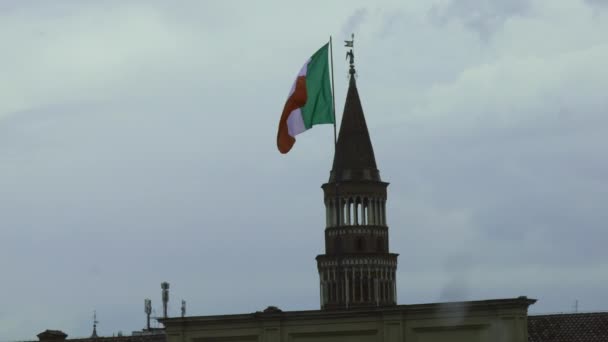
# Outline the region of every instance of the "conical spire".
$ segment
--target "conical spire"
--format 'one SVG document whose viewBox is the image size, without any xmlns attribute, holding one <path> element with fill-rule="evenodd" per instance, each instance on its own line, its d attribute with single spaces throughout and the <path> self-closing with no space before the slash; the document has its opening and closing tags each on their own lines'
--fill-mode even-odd
<svg viewBox="0 0 608 342">
<path fill-rule="evenodd" d="M 330 176 L 329 182 L 344 181 L 381 181 L 376 164 L 374 153 L 356 85 L 354 68 L 351 64 L 350 80 L 336 148 L 332 170 Z"/>
</svg>

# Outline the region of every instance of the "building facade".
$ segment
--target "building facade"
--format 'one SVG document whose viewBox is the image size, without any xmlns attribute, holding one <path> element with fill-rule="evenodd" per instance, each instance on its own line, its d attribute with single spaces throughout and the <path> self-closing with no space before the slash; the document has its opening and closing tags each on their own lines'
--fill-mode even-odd
<svg viewBox="0 0 608 342">
<path fill-rule="evenodd" d="M 219 341 L 242 342 L 345 342 L 349 341 L 372 342 L 399 342 L 403 341 L 428 342 L 442 341 L 457 342 L 527 342 L 527 307 L 536 301 L 522 297 L 513 299 L 408 305 L 395 305 L 379 307 L 283 312 L 276 310 L 238 315 L 206 316 L 162 319 L 166 328 L 167 342 L 204 342 Z"/>
<path fill-rule="evenodd" d="M 317 340 L 338 341 L 342 340 L 415 341 L 476 341 L 493 338 L 495 341 L 518 341 L 523 333 L 521 329 L 526 325 L 525 312 L 526 298 L 519 298 L 508 304 L 509 300 L 396 306 L 391 310 L 370 310 L 366 313 L 359 310 L 338 314 L 335 310 L 333 318 L 329 315 L 319 316 L 320 312 L 284 312 L 272 308 L 253 314 L 241 315 L 190 317 L 175 325 L 170 322 L 170 341 L 217 341 L 264 341 Z M 528 342 L 608 342 L 608 312 L 592 312 L 588 313 L 568 313 L 527 316 Z M 167 342 L 167 335 L 160 330 L 129 336 L 66 339 L 67 334 L 56 330 L 47 330 L 39 334 L 39 342 Z M 496 307 L 501 307 L 500 314 L 501 319 L 493 326 L 483 322 L 484 318 L 498 313 Z"/>
</svg>

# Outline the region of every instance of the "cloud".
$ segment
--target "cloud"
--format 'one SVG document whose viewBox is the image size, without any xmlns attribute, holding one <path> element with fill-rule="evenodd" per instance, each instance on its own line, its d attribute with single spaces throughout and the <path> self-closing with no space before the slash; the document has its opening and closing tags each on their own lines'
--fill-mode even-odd
<svg viewBox="0 0 608 342">
<path fill-rule="evenodd" d="M 608 1 L 604 0 L 584 0 L 586 3 L 592 6 L 608 6 Z"/>
<path fill-rule="evenodd" d="M 4 77 L 12 82 L 4 82 L 1 90 L 3 102 L 0 106 L 0 117 L 49 105 L 59 105 L 74 101 L 104 101 L 132 87 L 143 86 L 150 74 L 152 65 L 162 65 L 162 61 L 171 63 L 174 71 L 181 56 L 177 55 L 175 48 L 183 39 L 183 33 L 168 27 L 161 13 L 151 8 L 124 4 L 109 11 L 103 7 L 83 6 L 72 8 L 59 7 L 58 14 L 60 18 L 48 16 L 40 12 L 17 11 L 9 15 L 3 20 L 2 39 L 9 47 L 0 58 L 0 63 L 5 68 Z M 122 88 L 116 89 L 118 83 Z"/>
<path fill-rule="evenodd" d="M 356 33 L 359 29 L 365 22 L 365 21 L 368 16 L 368 10 L 365 8 L 359 8 L 354 10 L 347 20 L 344 24 L 341 31 L 342 35 L 345 39 L 349 39 L 351 34 Z"/>
<path fill-rule="evenodd" d="M 439 301 L 463 301 L 469 299 L 471 292 L 472 285 L 470 284 L 472 261 L 469 256 L 463 254 L 461 255 L 452 255 L 445 263 L 445 272 L 448 276 L 448 278 L 440 292 L 439 297 Z"/>
<path fill-rule="evenodd" d="M 73 337 L 90 335 L 92 310 L 97 309 L 102 335 L 143 329 L 142 300 L 149 297 L 159 313 L 159 282 L 171 282 L 171 314 L 179 314 L 179 299 L 184 298 L 192 315 L 253 312 L 274 304 L 287 311 L 318 308 L 318 279 L 314 257 L 323 251 L 324 210 L 319 185 L 327 179 L 333 151 L 331 126 L 318 126 L 302 135 L 290 155 L 279 155 L 274 148 L 277 119 L 294 76 L 304 60 L 332 34 L 357 33 L 358 86 L 383 180 L 389 181 L 388 219 L 391 231 L 391 250 L 401 254 L 398 275 L 399 303 L 431 302 L 447 299 L 482 299 L 526 295 L 540 299 L 532 311 L 568 310 L 576 297 L 584 310 L 605 309 L 608 303 L 603 287 L 607 272 L 604 225 L 608 166 L 604 160 L 608 80 L 605 10 L 592 10 L 584 1 L 548 2 L 483 2 L 476 8 L 469 2 L 385 2 L 375 5 L 353 0 L 350 13 L 339 3 L 324 4 L 324 12 L 307 4 L 206 4 L 185 1 L 176 6 L 153 1 L 60 3 L 12 6 L 0 13 L 0 36 L 5 44 L 0 60 L 0 71 L 7 79 L 0 93 L 0 267 L 8 280 L 4 292 L 13 294 L 0 309 L 0 335 L 7 339 L 30 339 L 43 329 L 62 329 Z M 340 113 L 347 82 L 336 73 L 336 99 Z M 41 288 L 39 279 L 49 279 L 55 286 Z"/>
<path fill-rule="evenodd" d="M 433 5 L 429 12 L 429 18 L 439 24 L 444 25 L 452 20 L 456 20 L 469 29 L 477 33 L 482 40 L 486 41 L 510 18 L 514 16 L 525 15 L 530 9 L 530 0 L 503 1 L 483 0 L 485 1 L 465 0 L 451 0 L 439 4 Z"/>
</svg>

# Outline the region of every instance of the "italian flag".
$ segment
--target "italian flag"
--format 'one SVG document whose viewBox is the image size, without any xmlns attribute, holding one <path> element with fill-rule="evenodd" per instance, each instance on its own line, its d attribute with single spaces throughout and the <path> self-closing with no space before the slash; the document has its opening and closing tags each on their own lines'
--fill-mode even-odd
<svg viewBox="0 0 608 342">
<path fill-rule="evenodd" d="M 295 142 L 295 136 L 309 129 L 318 124 L 325 124 L 334 123 L 335 119 L 333 113 L 331 88 L 329 77 L 329 65 L 328 58 L 329 44 L 326 44 L 310 57 L 302 67 L 291 89 L 282 113 L 279 124 L 277 138 L 277 145 L 280 152 L 284 154 L 290 151 Z"/>
</svg>

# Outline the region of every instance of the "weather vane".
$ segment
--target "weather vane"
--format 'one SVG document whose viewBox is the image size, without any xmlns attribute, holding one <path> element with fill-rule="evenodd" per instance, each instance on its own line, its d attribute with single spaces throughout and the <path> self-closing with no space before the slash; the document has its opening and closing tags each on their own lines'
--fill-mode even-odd
<svg viewBox="0 0 608 342">
<path fill-rule="evenodd" d="M 94 310 L 93 320 L 94 326 L 95 328 L 96 326 L 99 322 L 97 319 L 96 312 L 96 310 Z"/>
<path fill-rule="evenodd" d="M 350 68 L 349 72 L 352 76 L 353 75 L 355 74 L 354 61 L 354 33 L 352 33 L 351 36 L 351 40 L 345 40 L 345 47 L 348 47 L 352 48 L 346 53 L 346 59 L 349 59 Z"/>
</svg>

